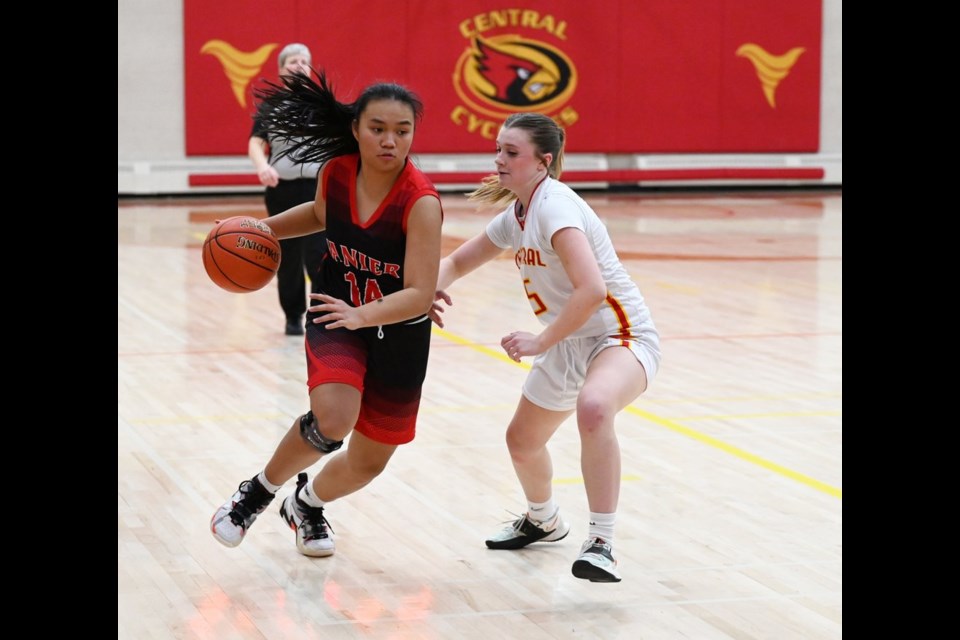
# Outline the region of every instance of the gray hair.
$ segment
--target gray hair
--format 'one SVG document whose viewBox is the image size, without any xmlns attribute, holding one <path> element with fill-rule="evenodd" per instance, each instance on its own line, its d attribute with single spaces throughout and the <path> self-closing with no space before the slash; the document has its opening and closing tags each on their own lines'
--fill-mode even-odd
<svg viewBox="0 0 960 640">
<path fill-rule="evenodd" d="M 305 55 L 310 60 L 312 60 L 312 56 L 310 51 L 306 45 L 299 43 L 291 43 L 284 47 L 278 55 L 278 67 L 281 71 L 283 69 L 288 58 L 295 55 Z"/>
</svg>

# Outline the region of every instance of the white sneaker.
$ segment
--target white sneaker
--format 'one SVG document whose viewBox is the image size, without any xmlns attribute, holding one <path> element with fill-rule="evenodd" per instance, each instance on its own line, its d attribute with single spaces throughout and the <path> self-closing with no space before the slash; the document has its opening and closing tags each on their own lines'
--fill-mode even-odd
<svg viewBox="0 0 960 640">
<path fill-rule="evenodd" d="M 307 484 L 307 473 L 299 473 L 296 490 L 284 500 L 281 506 L 280 515 L 290 528 L 296 532 L 296 544 L 298 549 L 302 554 L 313 557 L 323 557 L 333 555 L 335 547 L 331 528 L 323 513 L 323 507 L 311 507 L 298 498 L 299 491 Z"/>
<path fill-rule="evenodd" d="M 525 514 L 505 528 L 495 534 L 485 541 L 487 547 L 491 549 L 500 549 L 513 550 L 522 548 L 532 543 L 540 541 L 545 542 L 559 541 L 566 537 L 569 532 L 569 525 L 561 518 L 558 510 L 554 517 L 544 522 L 537 522 L 532 520 Z"/>
<path fill-rule="evenodd" d="M 601 538 L 597 537 L 589 539 L 582 545 L 580 555 L 577 560 L 573 563 L 572 572 L 575 577 L 589 580 L 593 582 L 620 582 L 621 578 L 617 569 L 617 561 L 613 558 L 611 545 Z"/>
<path fill-rule="evenodd" d="M 217 510 L 211 519 L 211 531 L 215 538 L 222 544 L 229 547 L 235 547 L 241 543 L 247 531 L 257 518 L 267 507 L 271 503 L 275 496 L 264 488 L 256 477 L 255 477 L 240 484 L 237 492 Z"/>
</svg>

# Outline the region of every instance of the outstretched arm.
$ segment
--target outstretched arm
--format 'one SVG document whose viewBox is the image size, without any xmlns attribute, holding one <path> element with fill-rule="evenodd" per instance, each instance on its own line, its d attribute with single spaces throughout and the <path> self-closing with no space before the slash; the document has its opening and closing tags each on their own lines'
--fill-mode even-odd
<svg viewBox="0 0 960 640">
<path fill-rule="evenodd" d="M 501 254 L 503 250 L 495 245 L 488 237 L 484 231 L 477 235 L 460 246 L 440 262 L 440 266 L 436 289 L 442 291 L 460 278 Z"/>
<path fill-rule="evenodd" d="M 441 261 L 434 300 L 429 313 L 431 320 L 440 327 L 444 327 L 442 315 L 445 309 L 439 302 L 444 302 L 448 305 L 452 305 L 452 300 L 445 290 L 449 286 L 458 279 L 499 255 L 503 250 L 492 243 L 484 231 L 459 247 L 452 253 Z"/>
</svg>

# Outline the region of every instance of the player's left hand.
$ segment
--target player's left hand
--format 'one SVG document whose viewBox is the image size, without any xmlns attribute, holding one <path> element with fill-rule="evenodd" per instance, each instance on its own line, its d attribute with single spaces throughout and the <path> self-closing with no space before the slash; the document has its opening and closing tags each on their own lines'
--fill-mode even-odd
<svg viewBox="0 0 960 640">
<path fill-rule="evenodd" d="M 512 332 L 501 339 L 501 346 L 510 358 L 516 362 L 520 362 L 522 356 L 533 355 L 539 355 L 540 349 L 538 342 L 538 336 L 528 332 Z"/>
<path fill-rule="evenodd" d="M 319 303 L 308 307 L 309 312 L 323 314 L 313 319 L 314 324 L 326 324 L 326 329 L 343 328 L 354 330 L 362 326 L 359 309 L 339 299 L 326 294 L 310 293 L 310 299 Z"/>
</svg>

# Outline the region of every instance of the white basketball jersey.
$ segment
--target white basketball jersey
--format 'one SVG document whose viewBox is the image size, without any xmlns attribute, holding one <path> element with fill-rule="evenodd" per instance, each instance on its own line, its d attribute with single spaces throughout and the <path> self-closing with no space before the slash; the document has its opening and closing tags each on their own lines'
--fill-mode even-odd
<svg viewBox="0 0 960 640">
<path fill-rule="evenodd" d="M 633 335 L 641 328 L 654 329 L 650 314 L 639 288 L 632 280 L 617 256 L 606 227 L 589 205 L 566 184 L 547 177 L 535 190 L 528 209 L 522 218 L 517 215 L 518 203 L 514 202 L 487 225 L 486 234 L 496 246 L 514 251 L 515 261 L 532 308 L 541 323 L 548 325 L 553 322 L 571 295 L 573 288 L 561 262 L 552 245 L 552 236 L 561 229 L 572 227 L 582 230 L 592 248 L 607 288 L 607 298 L 586 323 L 568 337 L 579 337 L 616 335 L 622 336 Z"/>
</svg>

